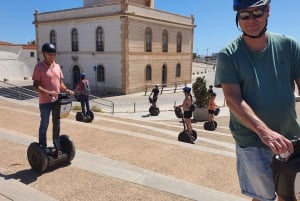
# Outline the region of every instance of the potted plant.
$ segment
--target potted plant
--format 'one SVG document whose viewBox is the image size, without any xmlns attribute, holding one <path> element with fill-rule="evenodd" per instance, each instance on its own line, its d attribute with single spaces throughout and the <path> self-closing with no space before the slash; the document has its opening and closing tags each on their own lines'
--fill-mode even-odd
<svg viewBox="0 0 300 201">
<path fill-rule="evenodd" d="M 195 100 L 194 104 L 196 105 L 195 111 L 193 113 L 193 119 L 197 121 L 207 121 L 208 115 L 208 111 L 207 107 L 208 107 L 209 96 L 206 85 L 206 81 L 205 76 L 201 77 L 197 77 L 195 82 L 192 84 L 192 88 Z"/>
</svg>

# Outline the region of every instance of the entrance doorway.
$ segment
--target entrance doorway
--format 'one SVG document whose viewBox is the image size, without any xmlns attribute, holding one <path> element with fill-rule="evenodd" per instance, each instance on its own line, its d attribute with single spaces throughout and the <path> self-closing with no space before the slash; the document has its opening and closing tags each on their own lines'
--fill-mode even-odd
<svg viewBox="0 0 300 201">
<path fill-rule="evenodd" d="M 167 68 L 165 64 L 162 66 L 162 85 L 165 87 L 167 83 Z"/>
<path fill-rule="evenodd" d="M 80 68 L 78 66 L 74 66 L 72 70 L 73 74 L 73 89 L 75 89 L 80 80 Z"/>
</svg>

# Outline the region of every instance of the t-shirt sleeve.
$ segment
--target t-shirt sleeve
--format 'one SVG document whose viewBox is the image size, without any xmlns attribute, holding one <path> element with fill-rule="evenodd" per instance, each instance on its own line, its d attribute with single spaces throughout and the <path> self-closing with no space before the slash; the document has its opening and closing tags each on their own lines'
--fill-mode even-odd
<svg viewBox="0 0 300 201">
<path fill-rule="evenodd" d="M 239 84 L 239 80 L 238 78 L 237 71 L 236 67 L 234 63 L 234 59 L 226 53 L 224 52 L 220 52 L 218 56 L 216 68 L 215 81 L 214 83 L 215 87 L 222 87 L 220 86 L 224 83 L 229 84 Z"/>
</svg>

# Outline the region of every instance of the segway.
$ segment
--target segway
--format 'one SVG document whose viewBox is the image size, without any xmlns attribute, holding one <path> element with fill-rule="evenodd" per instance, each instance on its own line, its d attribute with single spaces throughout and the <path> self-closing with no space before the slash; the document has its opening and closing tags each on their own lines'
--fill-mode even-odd
<svg viewBox="0 0 300 201">
<path fill-rule="evenodd" d="M 192 132 L 192 136 L 190 136 L 186 129 L 185 121 L 183 115 L 181 108 L 175 107 L 175 116 L 176 114 L 177 118 L 181 118 L 182 119 L 183 127 L 184 127 L 183 131 L 179 133 L 178 137 L 178 141 L 181 141 L 182 142 L 194 144 L 194 142 L 197 138 L 197 133 L 193 128 Z"/>
<path fill-rule="evenodd" d="M 76 121 L 84 122 L 89 123 L 93 121 L 94 117 L 94 113 L 92 111 L 88 111 L 86 115 L 85 115 L 81 112 L 77 112 L 76 115 Z M 76 92 L 75 97 L 76 101 L 80 102 L 80 97 L 79 92 Z"/>
<path fill-rule="evenodd" d="M 34 142 L 30 144 L 27 150 L 27 157 L 30 165 L 33 170 L 39 172 L 43 172 L 49 167 L 64 163 L 68 163 L 72 161 L 75 156 L 75 147 L 71 139 L 68 135 L 61 135 L 53 142 L 55 147 L 46 147 L 40 146 L 39 142 Z M 64 118 L 68 115 L 70 111 L 72 106 L 72 101 L 69 99 L 69 95 L 65 93 L 60 93 L 58 97 L 58 102 L 60 105 L 60 118 Z"/>
<path fill-rule="evenodd" d="M 94 113 L 92 111 L 88 111 L 86 115 L 85 115 L 81 112 L 77 112 L 76 115 L 76 121 L 84 122 L 89 123 L 93 121 L 94 117 Z"/>
<path fill-rule="evenodd" d="M 149 112 L 151 116 L 158 116 L 160 112 L 159 108 L 158 107 L 154 107 L 151 105 L 149 109 Z M 149 103 L 152 104 L 153 103 L 153 99 L 149 96 Z"/>
<path fill-rule="evenodd" d="M 292 141 L 294 148 L 294 152 L 289 156 L 281 157 L 283 156 L 278 155 L 274 155 L 272 161 L 273 181 L 274 179 L 275 188 L 277 195 L 287 201 L 295 201 L 300 200 L 300 138 L 293 140 Z"/>
</svg>

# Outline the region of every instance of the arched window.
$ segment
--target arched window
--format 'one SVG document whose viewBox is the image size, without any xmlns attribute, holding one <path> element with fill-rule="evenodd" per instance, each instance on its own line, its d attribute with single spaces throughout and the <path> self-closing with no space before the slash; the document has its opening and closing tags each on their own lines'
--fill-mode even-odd
<svg viewBox="0 0 300 201">
<path fill-rule="evenodd" d="M 105 80 L 105 70 L 103 65 L 98 65 L 97 68 L 97 81 L 102 82 L 106 81 Z"/>
<path fill-rule="evenodd" d="M 145 51 L 148 52 L 152 52 L 152 32 L 151 28 L 147 27 L 145 31 Z"/>
<path fill-rule="evenodd" d="M 145 77 L 146 81 L 148 81 L 152 79 L 152 69 L 150 65 L 148 64 L 146 67 L 146 79 Z"/>
<path fill-rule="evenodd" d="M 168 52 L 168 31 L 166 30 L 164 30 L 162 36 L 162 51 L 164 52 Z"/>
<path fill-rule="evenodd" d="M 181 75 L 181 65 L 179 62 L 176 66 L 176 77 L 180 77 Z"/>
<path fill-rule="evenodd" d="M 177 52 L 181 52 L 182 50 L 182 36 L 181 32 L 178 32 L 177 35 L 177 41 L 176 39 L 177 43 L 176 48 Z"/>
<path fill-rule="evenodd" d="M 50 43 L 51 43 L 56 47 L 57 47 L 56 42 L 57 41 L 56 38 L 56 32 L 53 30 L 51 30 L 50 33 L 50 41 L 49 39 Z"/>
<path fill-rule="evenodd" d="M 98 27 L 96 31 L 96 51 L 104 51 L 104 32 L 102 27 Z"/>
<path fill-rule="evenodd" d="M 71 35 L 71 43 L 72 51 L 79 51 L 78 42 L 78 31 L 74 28 L 73 30 L 72 28 Z"/>
</svg>

